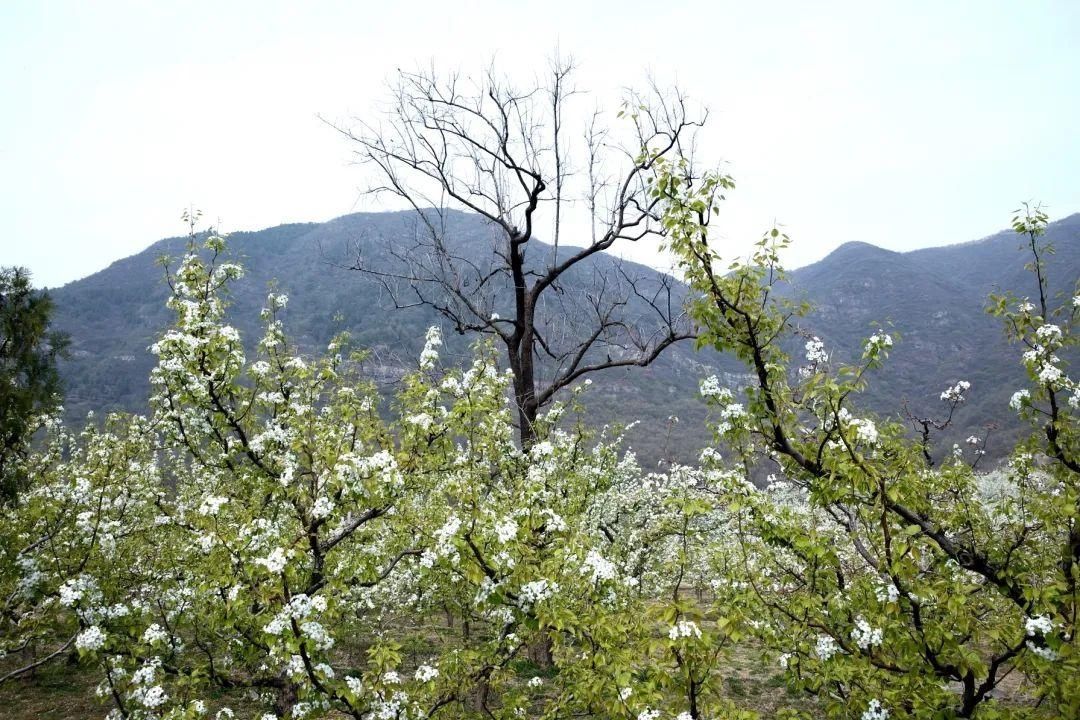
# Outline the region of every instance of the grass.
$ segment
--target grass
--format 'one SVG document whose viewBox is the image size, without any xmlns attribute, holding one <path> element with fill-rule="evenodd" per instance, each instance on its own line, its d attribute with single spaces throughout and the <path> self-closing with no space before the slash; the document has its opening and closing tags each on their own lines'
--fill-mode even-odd
<svg viewBox="0 0 1080 720">
<path fill-rule="evenodd" d="M 104 717 L 112 705 L 95 696 L 95 689 L 99 680 L 96 667 L 61 661 L 39 668 L 32 675 L 0 685 L 0 717 L 4 720 L 81 720 Z M 725 695 L 739 707 L 758 711 L 763 720 L 774 717 L 779 709 L 796 707 L 812 711 L 816 704 L 814 699 L 789 687 L 780 668 L 763 658 L 760 650 L 748 644 L 734 647 L 723 674 Z M 1030 702 L 1021 675 L 1014 674 L 1001 687 L 1001 697 L 1023 704 Z M 524 656 L 514 661 L 511 667 L 522 680 L 535 676 L 550 677 L 554 670 L 542 668 Z M 417 629 L 425 642 L 417 642 L 408 655 L 425 655 L 436 635 L 432 626 Z M 359 665 L 363 652 L 361 647 L 349 651 Z M 238 709 L 245 704 L 241 698 L 232 698 L 229 704 Z"/>
<path fill-rule="evenodd" d="M 110 708 L 94 695 L 99 678 L 95 668 L 66 663 L 61 661 L 40 668 L 30 676 L 10 681 L 0 686 L 0 716 L 8 720 L 83 720 L 87 718 L 103 718 Z"/>
<path fill-rule="evenodd" d="M 66 663 L 61 661 L 38 669 L 32 676 L 11 681 L 0 686 L 0 718 L 7 720 L 80 720 L 103 718 L 112 705 L 96 697 L 94 692 L 99 680 L 96 667 Z M 725 681 L 725 688 L 729 697 L 740 706 L 758 710 L 764 718 L 770 718 L 781 705 L 791 705 L 793 698 L 786 690 L 786 685 L 779 669 L 766 664 L 755 650 L 747 647 L 732 656 L 730 671 Z M 552 670 L 539 667 L 525 658 L 515 661 L 513 668 L 523 678 L 551 675 Z"/>
</svg>

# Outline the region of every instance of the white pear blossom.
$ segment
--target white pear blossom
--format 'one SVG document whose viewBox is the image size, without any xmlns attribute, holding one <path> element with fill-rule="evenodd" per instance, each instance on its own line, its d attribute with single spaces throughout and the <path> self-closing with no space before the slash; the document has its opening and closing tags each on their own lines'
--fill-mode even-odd
<svg viewBox="0 0 1080 720">
<path fill-rule="evenodd" d="M 583 575 L 591 576 L 591 581 L 595 583 L 606 580 L 614 579 L 616 573 L 616 569 L 614 564 L 602 556 L 595 550 L 590 550 L 582 564 L 581 571 Z"/>
<path fill-rule="evenodd" d="M 856 619 L 856 624 L 851 633 L 851 638 L 860 649 L 867 650 L 882 643 L 883 639 L 883 630 L 873 627 L 861 616 Z"/>
<path fill-rule="evenodd" d="M 1026 389 L 1022 389 L 1013 393 L 1010 399 L 1009 404 L 1010 408 L 1019 411 L 1030 398 L 1030 392 Z"/>
<path fill-rule="evenodd" d="M 805 343 L 806 359 L 810 364 L 819 364 L 827 362 L 829 357 L 825 351 L 824 344 L 819 337 L 813 336 L 810 340 Z"/>
<path fill-rule="evenodd" d="M 256 559 L 255 563 L 264 567 L 272 573 L 279 573 L 283 571 L 287 563 L 288 557 L 286 551 L 281 548 L 275 548 L 267 557 Z"/>
<path fill-rule="evenodd" d="M 417 681 L 425 683 L 430 681 L 438 677 L 439 673 L 438 669 L 429 665 L 423 664 L 416 669 L 414 676 Z"/>
<path fill-rule="evenodd" d="M 216 516 L 222 506 L 229 502 L 229 498 L 223 496 L 207 495 L 203 500 L 198 509 L 199 514 L 205 516 Z"/>
<path fill-rule="evenodd" d="M 827 661 L 840 650 L 839 646 L 832 636 L 822 634 L 818 636 L 815 647 L 815 654 L 821 661 Z"/>
<path fill-rule="evenodd" d="M 881 330 L 869 337 L 864 347 L 864 352 L 867 356 L 876 354 L 882 350 L 893 346 L 893 341 L 890 335 Z"/>
<path fill-rule="evenodd" d="M 1028 637 L 1033 637 L 1039 635 L 1045 635 L 1053 631 L 1054 623 L 1047 615 L 1038 615 L 1040 616 L 1030 617 L 1025 620 L 1025 632 Z"/>
<path fill-rule="evenodd" d="M 959 403 L 964 401 L 966 392 L 971 386 L 970 382 L 961 380 L 956 384 L 948 388 L 940 394 L 940 398 L 942 401 Z"/>
<path fill-rule="evenodd" d="M 76 648 L 81 650 L 94 651 L 103 647 L 107 637 L 106 633 L 97 625 L 91 625 L 77 635 L 75 643 Z"/>
<path fill-rule="evenodd" d="M 870 700 L 867 708 L 862 714 L 860 720 L 888 720 L 890 714 L 888 710 L 884 708 L 879 700 L 875 698 Z"/>
<path fill-rule="evenodd" d="M 144 632 L 142 636 L 143 642 L 152 645 L 166 641 L 169 637 L 168 632 L 163 629 L 160 625 L 155 623 L 149 626 Z"/>
<path fill-rule="evenodd" d="M 511 517 L 506 517 L 497 523 L 495 527 L 496 536 L 502 545 L 514 539 L 518 531 L 519 527 L 516 521 Z"/>
<path fill-rule="evenodd" d="M 436 326 L 431 326 L 427 331 L 425 339 L 425 345 L 421 353 L 419 360 L 419 366 L 421 370 L 426 371 L 432 370 L 439 358 L 439 353 L 438 349 L 443 343 L 440 329 Z"/>
<path fill-rule="evenodd" d="M 681 638 L 687 638 L 692 637 L 697 638 L 701 638 L 701 631 L 695 622 L 681 619 L 669 629 L 668 635 L 669 639 L 674 640 Z"/>
</svg>

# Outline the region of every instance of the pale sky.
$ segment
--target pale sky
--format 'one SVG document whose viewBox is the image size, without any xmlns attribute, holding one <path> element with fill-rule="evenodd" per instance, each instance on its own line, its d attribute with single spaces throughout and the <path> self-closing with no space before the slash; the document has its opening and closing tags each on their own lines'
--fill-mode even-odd
<svg viewBox="0 0 1080 720">
<path fill-rule="evenodd" d="M 1054 218 L 1080 211 L 1080 2 L 816 2 L 412 2 L 8 2 L 0 6 L 0 217 L 0 265 L 25 264 L 40 285 L 56 286 L 87 275 L 164 237 L 182 234 L 181 211 L 193 205 L 228 230 L 258 229 L 286 222 L 319 221 L 376 207 L 361 193 L 366 171 L 352 164 L 351 146 L 319 119 L 374 118 L 393 70 L 427 65 L 473 72 L 493 58 L 500 72 L 527 80 L 541 71 L 556 48 L 581 66 L 577 84 L 606 99 L 652 75 L 679 85 L 711 110 L 702 152 L 734 175 L 737 185 L 716 225 L 734 255 L 777 221 L 795 240 L 787 262 L 794 267 L 818 259 L 843 242 L 859 240 L 898 250 L 972 240 L 1002 229 L 1021 200 L 1042 200 Z M 644 247 L 631 257 L 663 265 Z"/>
</svg>

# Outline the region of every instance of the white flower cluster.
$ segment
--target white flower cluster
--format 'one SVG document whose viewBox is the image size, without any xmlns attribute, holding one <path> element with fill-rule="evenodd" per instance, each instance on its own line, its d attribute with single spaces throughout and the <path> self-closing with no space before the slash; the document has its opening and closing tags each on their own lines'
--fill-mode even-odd
<svg viewBox="0 0 1080 720">
<path fill-rule="evenodd" d="M 851 638 L 860 649 L 866 650 L 872 647 L 881 645 L 883 638 L 883 631 L 879 628 L 874 628 L 861 616 L 856 619 L 856 624 L 851 633 Z"/>
<path fill-rule="evenodd" d="M 276 636 L 280 635 L 291 626 L 290 620 L 304 621 L 314 613 L 320 613 L 326 610 L 327 602 L 325 598 L 321 596 L 311 597 L 305 594 L 296 594 L 263 629 L 265 633 Z"/>
<path fill-rule="evenodd" d="M 546 508 L 541 512 L 545 517 L 545 527 L 547 532 L 562 532 L 567 530 L 568 526 L 564 518 L 560 515 L 550 508 Z"/>
<path fill-rule="evenodd" d="M 1053 356 L 1051 361 L 1043 364 L 1039 369 L 1037 375 L 1039 382 L 1052 385 L 1057 383 L 1063 378 L 1063 373 L 1061 369 L 1052 363 L 1058 361 L 1057 356 Z"/>
<path fill-rule="evenodd" d="M 1038 327 L 1035 333 L 1037 339 L 1045 345 L 1050 346 L 1059 344 L 1061 342 L 1063 335 L 1061 328 L 1055 324 L 1047 323 Z"/>
<path fill-rule="evenodd" d="M 536 460 L 542 460 L 551 457 L 554 453 L 554 447 L 551 442 L 545 441 L 540 441 L 533 445 L 530 451 L 532 458 Z"/>
<path fill-rule="evenodd" d="M 874 422 L 867 418 L 858 418 L 854 416 L 845 408 L 841 408 L 837 414 L 840 425 L 855 430 L 855 439 L 868 445 L 877 445 L 879 438 L 879 434 Z"/>
<path fill-rule="evenodd" d="M 591 576 L 591 580 L 594 584 L 601 581 L 614 579 L 616 575 L 616 568 L 614 564 L 594 550 L 590 550 L 583 562 L 581 570 L 582 575 Z"/>
<path fill-rule="evenodd" d="M 810 340 L 805 343 L 806 360 L 813 365 L 824 363 L 828 361 L 829 357 L 825 349 L 824 344 L 818 336 L 813 336 Z"/>
<path fill-rule="evenodd" d="M 424 432 L 428 431 L 434 426 L 435 422 L 434 418 L 427 412 L 408 415 L 404 419 L 404 423 L 415 426 Z"/>
<path fill-rule="evenodd" d="M 355 460 L 354 465 L 357 473 L 363 477 L 379 476 L 380 481 L 389 486 L 400 487 L 405 483 L 395 458 L 389 451 L 383 450 L 368 457 Z"/>
<path fill-rule="evenodd" d="M 1051 323 L 1046 323 L 1037 328 L 1035 332 L 1035 340 L 1030 349 L 1023 354 L 1023 361 L 1025 365 L 1037 378 L 1039 382 L 1045 385 L 1070 387 L 1073 383 L 1064 373 L 1060 366 L 1062 360 L 1053 351 L 1062 345 L 1063 334 L 1060 327 Z"/>
<path fill-rule="evenodd" d="M 152 710 L 164 704 L 168 697 L 163 688 L 159 685 L 154 684 L 161 662 L 159 658 L 150 658 L 132 675 L 131 682 L 136 687 L 128 694 L 128 698 Z"/>
<path fill-rule="evenodd" d="M 532 606 L 554 595 L 559 589 L 558 583 L 550 581 L 546 579 L 541 579 L 524 584 L 521 588 L 520 595 L 522 605 L 527 607 Z"/>
<path fill-rule="evenodd" d="M 429 371 L 435 368 L 435 364 L 439 358 L 439 353 L 438 349 L 443 343 L 440 329 L 436 326 L 431 326 L 427 331 L 425 339 L 425 345 L 420 355 L 419 362 L 419 366 L 422 371 Z"/>
<path fill-rule="evenodd" d="M 860 720 L 888 720 L 890 715 L 888 710 L 884 708 L 879 700 L 875 698 L 870 700 L 868 704 L 867 710 L 862 713 Z"/>
<path fill-rule="evenodd" d="M 876 426 L 872 420 L 865 418 L 853 418 L 850 423 L 855 429 L 857 439 L 869 445 L 873 445 L 877 444 L 879 436 Z"/>
<path fill-rule="evenodd" d="M 451 514 L 445 522 L 435 533 L 435 546 L 425 550 L 421 556 L 420 563 L 423 567 L 433 567 L 436 560 L 443 557 L 449 557 L 453 562 L 457 561 L 458 555 L 453 541 L 461 527 L 461 520 L 455 515 Z"/>
<path fill-rule="evenodd" d="M 882 350 L 892 347 L 893 341 L 890 335 L 881 330 L 869 337 L 864 347 L 864 354 L 868 356 L 876 355 Z"/>
<path fill-rule="evenodd" d="M 1030 617 L 1025 620 L 1025 632 L 1028 637 L 1033 637 L 1037 635 L 1045 635 L 1052 632 L 1054 626 L 1052 620 L 1048 616 L 1042 615 Z"/>
<path fill-rule="evenodd" d="M 288 557 L 288 553 L 283 549 L 279 547 L 274 549 L 267 557 L 255 559 L 255 564 L 263 566 L 270 572 L 276 574 L 282 572 L 287 565 Z"/>
<path fill-rule="evenodd" d="M 894 603 L 898 601 L 899 597 L 899 590 L 892 581 L 883 581 L 875 587 L 875 596 L 878 601 L 884 603 Z"/>
<path fill-rule="evenodd" d="M 73 606 L 86 595 L 95 596 L 99 595 L 95 581 L 90 577 L 86 575 L 80 575 L 77 577 L 66 581 L 59 587 L 59 601 L 62 606 L 69 607 Z"/>
<path fill-rule="evenodd" d="M 415 672 L 414 677 L 417 681 L 424 683 L 431 681 L 439 676 L 439 672 L 437 668 L 426 664 L 421 664 Z"/>
<path fill-rule="evenodd" d="M 78 634 L 75 643 L 77 649 L 89 651 L 95 651 L 102 648 L 107 638 L 106 634 L 98 625 L 92 625 L 87 628 Z"/>
<path fill-rule="evenodd" d="M 1055 661 L 1058 657 L 1058 653 L 1051 648 L 1043 645 L 1040 645 L 1032 641 L 1026 641 L 1026 646 L 1032 653 L 1041 658 L 1048 661 Z"/>
<path fill-rule="evenodd" d="M 679 620 L 669 630 L 668 635 L 669 639 L 674 640 L 681 638 L 687 638 L 692 637 L 697 638 L 701 638 L 701 631 L 695 622 L 687 620 Z"/>
<path fill-rule="evenodd" d="M 956 403 L 960 403 L 964 401 L 964 393 L 971 388 L 970 382 L 961 380 L 941 393 L 940 398 L 942 401 Z"/>
<path fill-rule="evenodd" d="M 335 506 L 328 496 L 319 496 L 313 504 L 312 509 L 312 517 L 316 519 L 325 519 L 331 515 Z"/>
<path fill-rule="evenodd" d="M 499 521 L 495 526 L 496 535 L 500 544 L 506 544 L 516 537 L 519 527 L 517 522 L 511 517 L 506 517 Z"/>
<path fill-rule="evenodd" d="M 734 401 L 734 396 L 731 390 L 721 386 L 715 375 L 707 378 L 701 382 L 701 396 L 720 407 L 720 421 L 715 430 L 721 435 L 727 434 L 738 425 L 738 421 L 746 417 L 747 413 L 743 405 Z M 677 422 L 677 418 L 673 417 L 673 421 Z"/>
<path fill-rule="evenodd" d="M 729 402 L 732 398 L 732 394 L 730 390 L 721 386 L 718 377 L 713 375 L 701 381 L 700 386 L 700 392 L 702 397 L 706 399 L 715 399 L 721 402 Z"/>
<path fill-rule="evenodd" d="M 1030 392 L 1026 389 L 1022 389 L 1013 393 L 1009 402 L 1010 408 L 1017 411 L 1021 410 L 1026 401 L 1030 401 Z"/>
<path fill-rule="evenodd" d="M 207 495 L 203 500 L 198 509 L 198 514 L 205 516 L 216 516 L 222 506 L 229 502 L 229 498 L 223 496 Z"/>
<path fill-rule="evenodd" d="M 142 636 L 142 641 L 150 645 L 154 645 L 168 640 L 169 636 L 168 632 L 163 629 L 159 624 L 156 623 L 149 626 L 144 632 Z"/>
<path fill-rule="evenodd" d="M 815 654 L 821 661 L 827 661 L 840 650 L 839 646 L 832 636 L 822 634 L 818 636 L 815 647 Z"/>
</svg>

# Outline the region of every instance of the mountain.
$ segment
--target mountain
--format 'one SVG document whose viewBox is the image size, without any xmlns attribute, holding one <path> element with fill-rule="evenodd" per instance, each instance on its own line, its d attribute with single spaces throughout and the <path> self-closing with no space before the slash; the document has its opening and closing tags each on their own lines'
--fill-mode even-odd
<svg viewBox="0 0 1080 720">
<path fill-rule="evenodd" d="M 303 352 L 322 349 L 337 332 L 350 330 L 354 344 L 372 351 L 367 370 L 390 391 L 406 369 L 415 366 L 428 325 L 442 324 L 446 341 L 443 355 L 454 361 L 465 359 L 474 337 L 455 334 L 442 318 L 425 306 L 396 310 L 382 286 L 348 267 L 360 253 L 367 263 L 384 267 L 395 261 L 388 251 L 416 231 L 413 213 L 352 214 L 326 223 L 285 225 L 256 232 L 234 232 L 228 239 L 229 257 L 243 263 L 246 275 L 233 285 L 229 317 L 250 345 L 261 335 L 259 312 L 272 285 L 291 297 L 283 319 L 287 331 Z M 70 419 L 83 418 L 87 411 L 142 410 L 149 392 L 148 375 L 156 360 L 146 349 L 172 319 L 165 303 L 169 291 L 159 258 L 181 256 L 188 239 L 170 237 L 91 276 L 52 291 L 56 306 L 55 325 L 72 335 L 72 357 L 61 368 L 67 387 L 66 406 Z M 695 352 L 689 342 L 667 351 L 652 367 L 614 369 L 598 374 L 588 400 L 589 418 L 598 422 L 649 419 L 628 437 L 631 444 L 650 463 L 662 457 L 692 461 L 708 437 L 703 428 L 705 409 L 696 396 L 699 379 L 724 365 L 737 371 L 735 363 Z M 564 276 L 557 302 L 568 317 L 581 311 L 597 276 L 608 273 L 616 259 L 601 254 Z M 477 216 L 454 213 L 447 218 L 455 252 L 482 259 L 491 243 L 490 228 Z M 622 272 L 643 282 L 642 287 L 655 286 L 663 276 L 646 266 L 623 262 Z M 631 297 L 626 315 L 646 314 Z M 668 417 L 674 415 L 682 421 L 668 433 Z M 686 288 L 676 283 L 677 304 Z"/>
<path fill-rule="evenodd" d="M 961 378 L 972 382 L 971 396 L 955 430 L 943 439 L 945 448 L 989 422 L 1000 423 L 988 447 L 992 455 L 1002 452 L 1019 430 L 1007 405 L 1009 395 L 1024 380 L 1017 348 L 1006 345 L 999 323 L 983 313 L 989 292 L 1010 289 L 1022 296 L 1035 293 L 1034 279 L 1022 269 L 1027 258 L 1015 233 L 1005 232 L 972 243 L 900 253 L 861 243 L 846 243 L 818 263 L 791 272 L 785 291 L 812 303 L 817 309 L 801 322 L 807 331 L 822 337 L 835 359 L 858 358 L 862 339 L 880 327 L 901 335 L 886 367 L 873 378 L 873 388 L 861 402 L 882 415 L 896 416 L 906 399 L 916 412 L 928 414 L 940 408 L 939 392 Z M 373 351 L 367 370 L 389 389 L 417 357 L 427 325 L 445 323 L 430 309 L 417 307 L 395 310 L 380 285 L 347 268 L 360 253 L 367 261 L 394 262 L 389 251 L 416 229 L 412 213 L 360 213 L 323 223 L 293 224 L 229 236 L 229 254 L 244 264 L 247 275 L 232 290 L 230 319 L 251 343 L 259 334 L 258 313 L 271 286 L 291 296 L 284 323 L 303 352 L 322 348 L 337 331 L 350 330 L 357 344 Z M 182 255 L 187 239 L 171 237 L 84 279 L 53 290 L 56 326 L 72 336 L 72 358 L 61 367 L 67 386 L 67 407 L 70 418 L 83 418 L 88 410 L 144 410 L 153 358 L 146 349 L 172 318 L 164 304 L 169 292 L 159 257 Z M 650 367 L 601 372 L 587 397 L 590 419 L 596 422 L 643 421 L 627 438 L 649 464 L 662 458 L 691 461 L 708 439 L 697 389 L 699 378 L 717 372 L 730 385 L 744 382 L 743 369 L 732 360 L 682 342 Z M 1080 213 L 1052 224 L 1047 233 L 1059 252 L 1049 260 L 1052 287 L 1068 289 L 1080 274 Z M 482 258 L 491 242 L 490 230 L 478 217 L 459 213 L 447 217 L 457 250 Z M 614 260 L 604 254 L 566 279 L 566 306 L 571 314 Z M 469 340 L 444 328 L 449 358 L 464 358 Z M 655 287 L 662 276 L 647 267 L 625 263 L 624 271 Z M 676 296 L 687 290 L 678 284 Z"/>
<path fill-rule="evenodd" d="M 864 402 L 882 414 L 897 415 L 906 400 L 916 415 L 927 416 L 941 413 L 940 391 L 962 379 L 973 384 L 962 412 L 956 416 L 956 426 L 942 437 L 939 447 L 948 448 L 992 424 L 987 451 L 996 458 L 1013 444 L 1022 431 L 1007 403 L 1013 391 L 1023 386 L 1027 378 L 1019 360 L 1021 350 L 1007 342 L 1000 321 L 986 314 L 990 293 L 1014 292 L 1018 297 L 1036 297 L 1038 291 L 1034 275 L 1023 267 L 1031 258 L 1024 239 L 1008 230 L 974 242 L 898 253 L 863 243 L 846 243 L 819 262 L 791 273 L 795 293 L 816 307 L 806 324 L 832 348 L 839 348 L 848 358 L 858 354 L 861 340 L 880 327 L 900 335 L 885 367 L 873 377 Z M 1050 289 L 1069 294 L 1056 298 L 1055 304 L 1068 303 L 1080 273 L 1080 213 L 1050 224 L 1045 238 L 1057 251 L 1046 259 Z"/>
</svg>

